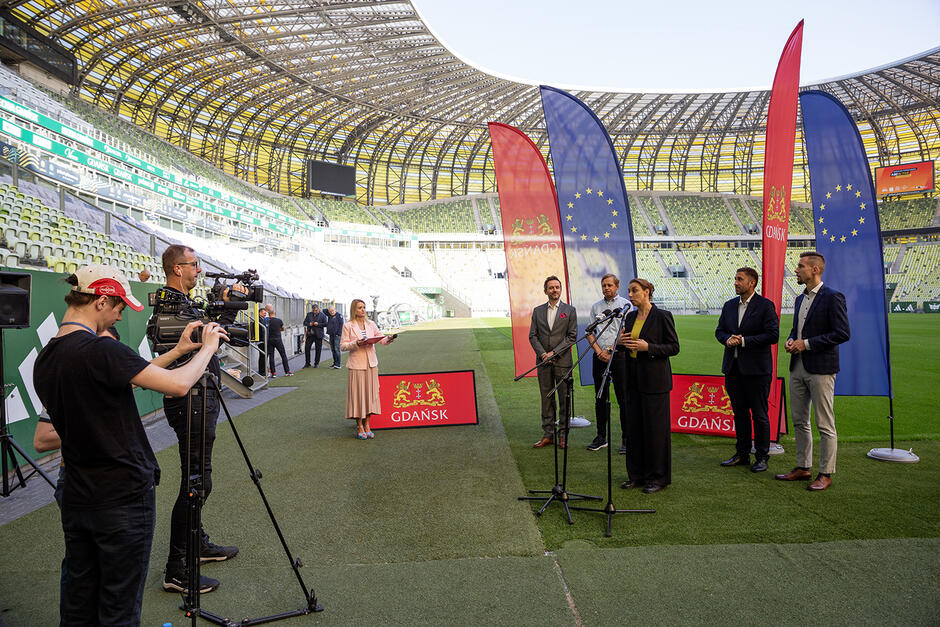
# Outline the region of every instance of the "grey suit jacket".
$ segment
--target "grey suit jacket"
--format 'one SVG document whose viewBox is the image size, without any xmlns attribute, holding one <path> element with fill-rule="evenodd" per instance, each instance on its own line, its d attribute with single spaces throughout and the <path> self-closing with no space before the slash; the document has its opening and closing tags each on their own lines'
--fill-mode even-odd
<svg viewBox="0 0 940 627">
<path fill-rule="evenodd" d="M 542 354 L 552 351 L 559 357 L 553 362 L 559 366 L 568 367 L 572 366 L 571 347 L 577 338 L 577 313 L 575 308 L 559 300 L 558 310 L 553 327 L 549 329 L 547 321 L 548 303 L 534 307 L 532 315 L 529 336 L 530 343 L 535 352 L 537 362 Z"/>
</svg>

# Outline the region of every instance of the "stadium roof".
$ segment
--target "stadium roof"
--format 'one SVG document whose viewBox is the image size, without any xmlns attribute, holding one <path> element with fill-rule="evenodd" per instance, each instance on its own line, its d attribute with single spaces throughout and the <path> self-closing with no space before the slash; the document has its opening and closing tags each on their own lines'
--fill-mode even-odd
<svg viewBox="0 0 940 627">
<path fill-rule="evenodd" d="M 394 204 L 496 190 L 486 121 L 499 121 L 519 127 L 547 154 L 547 141 L 537 87 L 488 74 L 459 59 L 433 36 L 410 2 L 398 0 L 203 0 L 63 2 L 52 0 L 17 0 L 4 3 L 17 17 L 71 51 L 78 61 L 79 80 L 74 91 L 82 98 L 129 120 L 254 184 L 287 194 L 300 195 L 304 160 L 311 158 L 356 165 L 358 201 L 369 204 Z M 768 91 L 709 93 L 644 93 L 575 91 L 603 120 L 619 153 L 628 188 L 760 194 Z M 892 65 L 810 86 L 830 92 L 842 100 L 856 118 L 871 160 L 881 165 L 940 158 L 940 52 L 939 48 Z M 798 136 L 793 198 L 808 198 L 802 145 Z"/>
</svg>

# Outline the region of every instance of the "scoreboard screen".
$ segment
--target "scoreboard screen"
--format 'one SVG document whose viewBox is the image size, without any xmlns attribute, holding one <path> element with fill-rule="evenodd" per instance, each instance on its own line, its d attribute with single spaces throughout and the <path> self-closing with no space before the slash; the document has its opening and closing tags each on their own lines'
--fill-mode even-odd
<svg viewBox="0 0 940 627">
<path fill-rule="evenodd" d="M 895 166 L 875 168 L 876 192 L 878 196 L 882 196 L 929 192 L 934 190 L 934 161 L 928 161 Z"/>
</svg>

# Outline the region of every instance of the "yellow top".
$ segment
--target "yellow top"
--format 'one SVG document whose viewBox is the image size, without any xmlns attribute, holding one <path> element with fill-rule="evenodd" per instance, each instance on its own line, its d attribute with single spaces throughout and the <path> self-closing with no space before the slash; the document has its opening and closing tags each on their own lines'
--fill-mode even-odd
<svg viewBox="0 0 940 627">
<path fill-rule="evenodd" d="M 631 331 L 631 339 L 637 339 L 640 333 L 646 319 L 640 319 L 638 315 L 635 321 Z M 630 351 L 630 358 L 637 358 L 638 351 Z"/>
</svg>

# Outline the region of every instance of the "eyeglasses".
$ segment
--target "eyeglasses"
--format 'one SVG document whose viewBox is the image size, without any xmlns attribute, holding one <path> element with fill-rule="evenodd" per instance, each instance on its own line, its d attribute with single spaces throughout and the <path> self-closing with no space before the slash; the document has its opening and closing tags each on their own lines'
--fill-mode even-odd
<svg viewBox="0 0 940 627">
<path fill-rule="evenodd" d="M 200 264 L 200 262 L 197 258 L 196 260 L 188 262 L 179 262 L 174 265 L 191 265 L 197 268 Z"/>
</svg>

